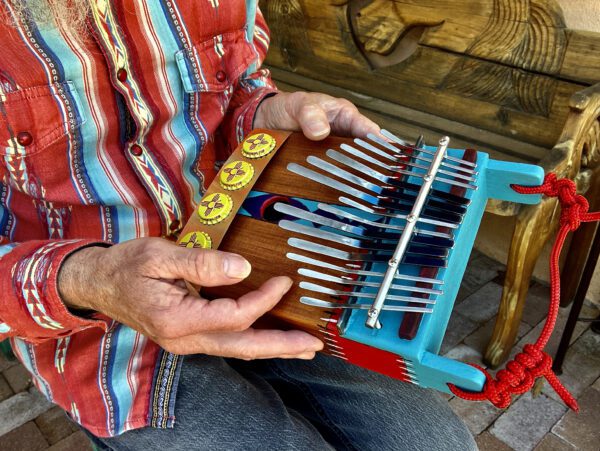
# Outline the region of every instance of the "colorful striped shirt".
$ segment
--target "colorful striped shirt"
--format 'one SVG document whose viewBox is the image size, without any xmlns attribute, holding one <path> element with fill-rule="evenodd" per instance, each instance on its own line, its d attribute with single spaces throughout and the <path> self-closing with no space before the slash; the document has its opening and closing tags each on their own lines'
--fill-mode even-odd
<svg viewBox="0 0 600 451">
<path fill-rule="evenodd" d="M 64 258 L 81 247 L 100 242 L 115 243 L 146 236 L 176 237 L 227 154 L 251 129 L 255 111 L 262 99 L 275 91 L 267 71 L 259 68 L 268 49 L 268 30 L 254 0 L 91 0 L 86 32 L 75 36 L 73 31 L 32 22 L 7 0 L 0 0 L 0 340 L 10 338 L 16 354 L 31 373 L 36 386 L 53 402 L 65 409 L 73 419 L 98 436 L 113 436 L 141 426 L 172 427 L 180 357 L 161 350 L 159 346 L 132 329 L 98 313 L 89 318 L 74 315 L 62 304 L 57 289 L 57 273 Z"/>
</svg>

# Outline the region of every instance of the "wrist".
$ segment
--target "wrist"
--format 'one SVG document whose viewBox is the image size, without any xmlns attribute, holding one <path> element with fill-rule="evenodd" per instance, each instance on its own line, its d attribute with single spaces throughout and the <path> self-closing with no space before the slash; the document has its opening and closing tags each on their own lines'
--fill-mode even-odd
<svg viewBox="0 0 600 451">
<path fill-rule="evenodd" d="M 62 301 L 68 308 L 78 310 L 97 310 L 95 303 L 96 296 L 90 296 L 90 292 L 98 291 L 94 289 L 96 279 L 94 274 L 97 274 L 98 262 L 99 258 L 105 251 L 105 247 L 95 246 L 89 246 L 81 249 L 71 254 L 63 261 L 58 273 L 57 284 L 58 291 Z"/>
<path fill-rule="evenodd" d="M 256 109 L 253 120 L 252 127 L 253 129 L 264 128 L 266 129 L 277 128 L 272 126 L 271 121 L 269 120 L 272 115 L 272 104 L 276 101 L 275 97 L 280 97 L 284 93 L 277 91 L 266 95 L 260 102 Z"/>
</svg>

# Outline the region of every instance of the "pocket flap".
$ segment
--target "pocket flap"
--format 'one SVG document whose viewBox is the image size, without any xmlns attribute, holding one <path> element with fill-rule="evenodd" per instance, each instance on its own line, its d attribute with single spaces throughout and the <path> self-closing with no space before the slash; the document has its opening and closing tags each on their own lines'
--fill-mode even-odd
<svg viewBox="0 0 600 451">
<path fill-rule="evenodd" d="M 185 92 L 220 92 L 225 90 L 231 85 L 236 83 L 238 79 L 257 57 L 255 50 L 245 39 L 245 30 L 239 30 L 234 32 L 226 33 L 194 45 L 190 50 L 182 50 L 176 53 L 176 59 Z"/>
<path fill-rule="evenodd" d="M 12 92 L 4 93 L 0 99 L 0 155 L 13 154 L 15 147 L 19 145 L 19 136 L 28 135 L 28 143 L 23 154 L 29 155 L 42 150 L 85 122 L 79 111 L 80 102 L 75 88 L 72 82 L 65 82 L 20 89 Z"/>
</svg>

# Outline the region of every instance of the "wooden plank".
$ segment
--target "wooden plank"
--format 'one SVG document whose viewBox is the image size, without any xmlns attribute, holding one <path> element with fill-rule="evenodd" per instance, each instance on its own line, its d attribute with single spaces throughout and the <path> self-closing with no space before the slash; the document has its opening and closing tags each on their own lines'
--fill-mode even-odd
<svg viewBox="0 0 600 451">
<path fill-rule="evenodd" d="M 533 163 L 538 161 L 534 155 L 542 155 L 549 150 L 458 122 L 450 120 L 412 109 L 380 99 L 371 97 L 275 68 L 271 68 L 274 80 L 281 90 L 291 92 L 300 90 L 326 93 L 332 96 L 346 98 L 356 105 L 361 112 L 384 128 L 388 129 L 409 141 L 414 141 L 420 135 L 424 136 L 426 142 L 436 142 L 441 135 L 449 135 L 452 140 L 452 146 L 459 148 L 476 148 L 490 154 L 492 158 L 516 162 L 528 162 Z"/>
<path fill-rule="evenodd" d="M 589 84 L 594 84 L 600 82 L 600 33 L 581 31 L 569 31 L 569 40 L 568 47 L 560 73 L 561 77 Z"/>
</svg>

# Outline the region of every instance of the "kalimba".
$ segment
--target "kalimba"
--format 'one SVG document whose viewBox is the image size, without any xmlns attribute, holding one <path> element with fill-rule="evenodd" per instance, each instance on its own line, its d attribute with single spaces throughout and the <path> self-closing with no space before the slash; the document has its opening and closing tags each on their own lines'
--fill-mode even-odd
<svg viewBox="0 0 600 451">
<path fill-rule="evenodd" d="M 298 133 L 258 130 L 249 135 L 222 168 L 180 236 L 180 246 L 218 248 L 245 256 L 253 266 L 252 276 L 235 286 L 203 290 L 204 296 L 238 296 L 261 285 L 269 276 L 288 275 L 295 281 L 293 288 L 263 321 L 306 331 L 325 341 L 324 352 L 352 363 L 411 383 L 448 392 L 448 384 L 479 392 L 486 379 L 477 368 L 438 354 L 484 210 L 488 198 L 527 204 L 540 202 L 540 196 L 520 195 L 511 189 L 512 184 L 539 186 L 545 173 L 537 166 L 491 160 L 487 154 L 470 150 L 449 149 L 449 138 L 442 138 L 437 146 L 411 145 L 387 131 L 361 139 L 331 137 L 321 142 L 311 142 Z"/>
</svg>

